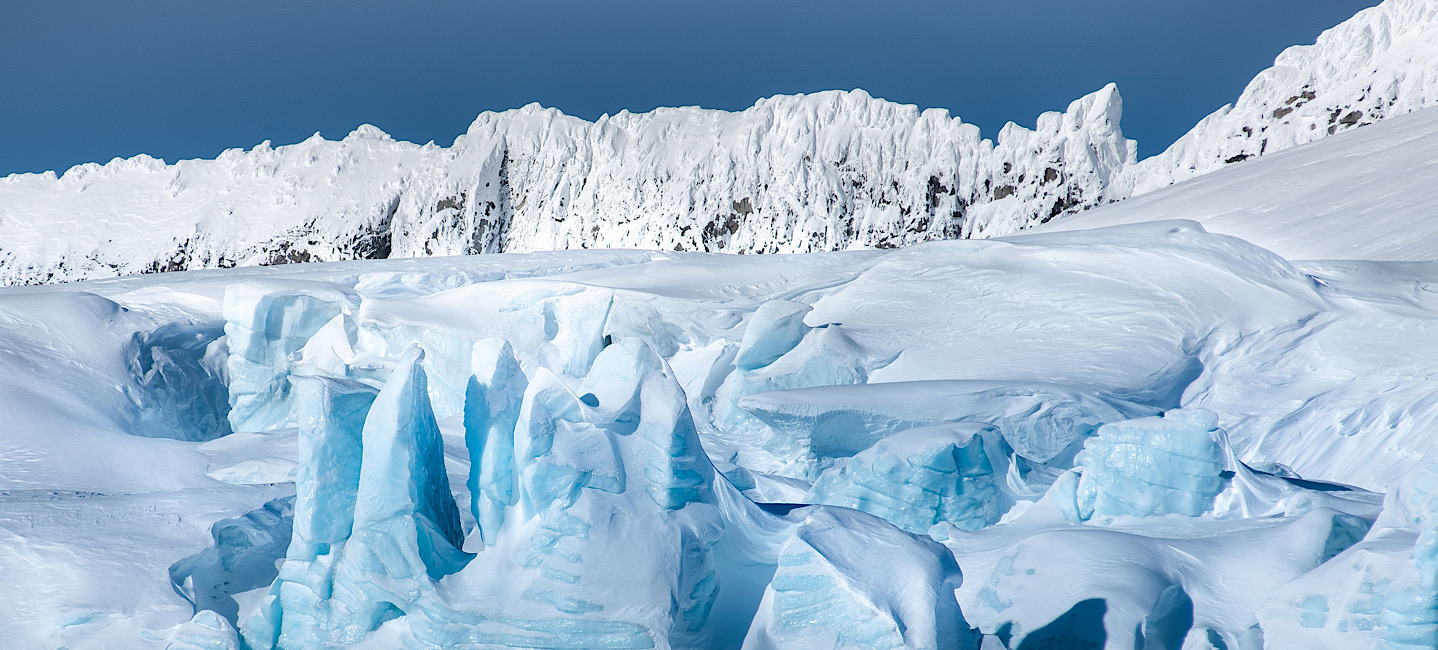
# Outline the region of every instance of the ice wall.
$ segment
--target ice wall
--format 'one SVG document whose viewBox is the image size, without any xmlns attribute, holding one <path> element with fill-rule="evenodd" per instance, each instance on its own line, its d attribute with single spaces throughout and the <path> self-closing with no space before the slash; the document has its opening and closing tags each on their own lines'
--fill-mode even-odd
<svg viewBox="0 0 1438 650">
<path fill-rule="evenodd" d="M 337 285 L 286 281 L 282 283 L 249 282 L 232 285 L 226 289 L 223 309 L 226 337 L 230 355 L 227 363 L 230 401 L 229 424 L 233 431 L 264 431 L 293 424 L 294 419 L 290 409 L 290 355 L 300 350 L 321 327 L 338 315 L 355 311 L 359 305 L 359 296 Z"/>
<path fill-rule="evenodd" d="M 1211 509 L 1215 498 L 1224 487 L 1224 450 L 1216 437 L 1221 435 L 1215 414 L 1201 409 L 1174 409 L 1159 417 L 1143 418 L 1108 424 L 1099 428 L 1097 436 L 1088 440 L 1074 462 L 1081 472 L 1054 486 L 1055 494 L 1075 489 L 1072 503 L 1067 504 L 1078 519 L 1085 520 L 1095 516 L 1148 516 L 1170 514 L 1197 516 Z"/>
<path fill-rule="evenodd" d="M 842 463 L 821 473 L 806 498 L 805 502 L 848 507 L 873 514 L 911 533 L 924 535 L 938 522 L 948 522 L 962 529 L 976 530 L 995 523 L 1002 512 L 1003 499 L 995 479 L 995 469 L 985 445 L 985 436 L 996 439 L 998 432 L 984 425 L 952 424 L 917 428 L 893 434 Z"/>
<path fill-rule="evenodd" d="M 870 516 L 845 510 L 816 508 L 810 511 L 780 551 L 778 566 L 745 642 L 745 648 L 939 648 L 959 650 L 977 648 L 977 635 L 969 628 L 951 592 L 962 581 L 959 568 L 945 548 L 925 537 L 910 536 Z M 885 548 L 886 562 L 874 563 L 868 549 Z"/>
<path fill-rule="evenodd" d="M 473 345 L 471 361 L 472 374 L 466 389 L 464 412 L 465 443 L 469 453 L 470 466 L 467 484 L 471 497 L 471 509 L 484 543 L 491 544 L 496 542 L 503 522 L 504 510 L 515 503 L 514 446 L 515 427 L 528 383 L 509 343 L 502 339 L 486 339 Z"/>
</svg>

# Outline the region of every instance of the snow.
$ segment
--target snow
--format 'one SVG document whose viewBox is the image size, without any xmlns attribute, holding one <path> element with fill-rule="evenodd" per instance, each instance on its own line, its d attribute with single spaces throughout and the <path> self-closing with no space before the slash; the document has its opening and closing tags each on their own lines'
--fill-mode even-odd
<svg viewBox="0 0 1438 650">
<path fill-rule="evenodd" d="M 1438 109 L 1425 109 L 1289 150 L 1234 164 L 1188 181 L 1039 227 L 1040 231 L 1082 229 L 1162 219 L 1191 219 L 1211 231 L 1240 237 L 1294 260 L 1348 259 L 1422 261 L 1438 259 L 1438 233 L 1433 207 L 1438 200 Z"/>
<path fill-rule="evenodd" d="M 1173 221 L 1000 239 L 938 242 L 896 250 L 763 257 L 607 251 L 356 262 L 184 273 L 6 290 L 3 294 L 3 506 L 0 596 L 26 614 L 0 624 L 0 632 L 27 645 L 162 647 L 171 643 L 297 647 L 320 643 L 625 647 L 835 646 L 1010 647 L 1032 642 L 1257 647 L 1259 642 L 1354 647 L 1426 637 L 1432 531 L 1434 388 L 1432 265 L 1358 261 L 1295 263 L 1241 240 Z M 216 382 L 283 416 L 215 438 L 169 435 L 174 422 L 227 421 L 231 402 L 209 398 Z M 159 374 L 131 361 L 139 339 L 189 370 Z M 248 362 L 264 383 L 220 369 Z"/>
<path fill-rule="evenodd" d="M 396 257 L 546 246 L 618 245 L 796 251 L 911 242 L 907 248 L 767 255 L 601 250 L 254 266 L 0 289 L 0 604 L 0 639 L 15 647 L 252 648 L 367 647 L 810 648 L 1429 648 L 1438 640 L 1438 290 L 1430 214 L 1433 127 L 1424 74 L 1397 74 L 1428 59 L 1432 3 L 1387 0 L 1281 60 L 1174 154 L 1135 164 L 1111 87 L 985 145 L 971 126 L 851 92 L 773 98 L 739 114 L 677 108 L 584 122 L 534 107 L 483 116 L 453 148 L 401 144 L 369 126 L 338 143 L 317 140 L 168 166 L 147 158 L 0 181 L 0 266 L 8 282 L 125 274 L 158 260 L 181 267 L 376 256 L 353 227 L 381 222 Z M 1120 175 L 1177 159 L 1224 169 L 1020 236 L 928 242 L 948 226 L 906 223 L 965 204 L 965 225 L 990 235 L 1043 216 L 1065 187 L 1089 206 L 1118 195 Z M 1393 118 L 1308 143 L 1289 132 L 1351 97 L 1351 67 L 1371 61 L 1395 83 L 1372 91 Z M 1258 105 L 1270 143 L 1259 160 L 1213 164 L 1209 138 L 1244 122 Z M 101 215 L 69 240 L 36 238 L 19 214 L 44 208 Z M 737 229 L 705 242 L 688 214 L 744 205 Z M 1316 89 L 1303 107 L 1273 117 L 1272 101 L 1295 83 Z M 964 194 L 1006 174 L 1022 175 L 1011 196 Z M 170 241 L 115 238 L 141 215 Z M 591 217 L 620 207 L 632 219 L 613 227 Z M 1042 181 L 1054 156 L 1065 164 L 1061 180 Z"/>
<path fill-rule="evenodd" d="M 450 147 L 397 142 L 372 126 L 363 126 L 337 142 L 316 136 L 294 145 L 228 150 L 213 160 L 165 162 L 146 156 L 78 166 L 61 174 L 16 174 L 0 180 L 0 285 L 110 277 L 141 272 L 319 261 L 585 248 L 621 248 L 782 253 L 834 250 L 1014 231 L 1068 210 L 1102 203 L 1122 166 L 1133 163 L 1137 145 L 1123 137 L 1118 121 L 1123 101 L 1111 84 L 1037 120 L 1034 131 L 1010 123 L 992 140 L 948 112 L 884 101 L 861 90 L 772 97 L 736 113 L 688 107 L 604 116 L 593 123 L 537 106 L 480 115 Z"/>
<path fill-rule="evenodd" d="M 1214 230 L 1248 237 L 1291 258 L 1430 259 L 1435 235 L 1425 208 L 1431 201 L 1431 119 L 1390 130 L 1391 139 L 1362 139 L 1384 164 L 1370 171 L 1337 144 L 1312 170 L 1291 163 L 1315 160 L 1304 155 L 1265 168 L 1261 192 L 1239 170 L 1289 150 L 1438 105 L 1438 4 L 1431 0 L 1386 0 L 1320 35 L 1315 43 L 1286 49 L 1232 104 L 1215 111 L 1163 152 L 1141 161 L 1120 127 L 1123 102 L 1113 83 L 1037 119 L 1032 130 L 1009 122 L 991 139 L 946 111 L 888 102 L 858 90 L 769 97 L 738 113 L 687 107 L 603 116 L 592 123 L 535 105 L 480 116 L 448 147 L 397 141 L 369 124 L 334 142 L 317 135 L 297 144 L 228 150 L 213 160 L 163 161 L 144 155 L 41 174 L 17 174 L 0 179 L 0 284 L 13 285 L 112 277 L 147 272 L 306 262 L 594 248 L 786 253 L 894 247 L 939 239 L 995 237 L 1070 219 L 1119 200 L 1123 209 L 1101 211 L 1109 222 L 1181 217 L 1222 221 Z M 1175 187 L 1207 194 L 1207 200 L 1162 200 L 1164 187 L 1223 170 L 1227 181 Z M 1309 218 L 1273 219 L 1271 212 L 1300 215 L 1299 205 L 1314 209 Z"/>
<path fill-rule="evenodd" d="M 1129 168 L 1115 184 L 1115 194 L 1137 195 L 1207 173 L 1230 164 L 1290 148 L 1438 104 L 1438 4 L 1430 0 L 1387 0 L 1320 34 L 1314 44 L 1289 47 L 1276 58 L 1274 65 L 1255 76 L 1235 103 L 1216 110 L 1162 153 Z"/>
</svg>

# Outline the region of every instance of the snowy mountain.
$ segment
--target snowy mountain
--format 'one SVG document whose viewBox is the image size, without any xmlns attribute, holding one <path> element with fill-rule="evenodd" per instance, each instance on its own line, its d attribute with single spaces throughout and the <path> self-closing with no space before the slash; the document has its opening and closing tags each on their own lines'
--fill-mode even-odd
<svg viewBox="0 0 1438 650">
<path fill-rule="evenodd" d="M 0 288 L 0 647 L 207 650 L 339 648 L 815 648 L 1256 650 L 1438 648 L 1438 220 L 1438 109 L 1422 111 L 1423 59 L 1425 4 L 1388 1 L 1334 30 L 1250 93 L 1281 97 L 1310 83 L 1316 112 L 1228 109 L 1167 159 L 1137 163 L 1118 129 L 1119 96 L 1111 86 L 990 145 L 960 121 L 848 92 L 772 98 L 741 114 L 676 108 L 587 122 L 535 107 L 484 116 L 451 148 L 395 142 L 377 130 L 167 165 L 148 157 L 0 180 L 0 268 L 12 284 L 207 266 L 244 266 Z M 1306 128 L 1346 101 L 1345 64 L 1314 63 L 1367 35 L 1398 89 L 1379 124 Z M 757 256 L 662 250 L 595 250 L 438 256 L 529 248 L 638 245 L 784 252 L 911 243 L 906 247 Z M 1128 185 L 1137 169 L 1175 163 L 1213 172 L 1172 185 Z M 1236 125 L 1265 132 L 1271 143 L 1221 135 Z M 1212 162 L 1257 142 L 1260 159 Z M 994 234 L 1026 225 L 1031 232 L 987 239 L 919 240 Z"/>
<path fill-rule="evenodd" d="M 1282 150 L 1438 104 L 1438 3 L 1431 0 L 1387 0 L 1322 33 L 1312 45 L 1290 47 L 1278 56 L 1274 66 L 1256 75 L 1235 103 L 1216 110 L 1162 153 L 1126 170 L 1113 192 L 1117 195 L 1137 195 L 1216 170 L 1230 164 Z"/>
<path fill-rule="evenodd" d="M 1292 259 L 1348 259 L 1422 261 L 1438 259 L 1438 109 L 1425 109 L 1317 142 L 1219 169 L 1206 175 L 1037 227 L 1039 231 L 1072 230 L 1164 219 L 1192 219 L 1210 231 L 1240 237 Z"/>
<path fill-rule="evenodd" d="M 1252 82 L 1237 102 L 1209 116 L 1162 154 L 1137 162 L 1135 143 L 1122 137 L 1122 100 L 1113 84 L 1072 103 L 1064 113 L 1044 113 L 1032 131 L 1010 122 L 992 141 L 945 111 L 887 102 L 859 91 L 771 97 L 740 113 L 675 107 L 586 121 L 536 106 L 480 116 L 450 148 L 397 142 L 374 127 L 364 125 L 339 142 L 315 137 L 295 145 L 227 151 L 216 159 L 167 163 L 145 156 L 75 167 L 63 174 L 19 174 L 0 179 L 0 283 L 13 285 L 116 276 L 147 272 L 315 261 L 591 248 L 638 248 L 746 253 L 788 253 L 898 246 L 936 239 L 977 238 L 1008 234 L 1235 164 L 1438 103 L 1438 0 L 1388 0 L 1323 33 L 1313 45 L 1290 48 Z"/>
<path fill-rule="evenodd" d="M 308 261 L 615 247 L 736 252 L 799 252 L 879 246 L 1010 232 L 1107 199 L 1106 189 L 1123 167 L 1134 162 L 1135 148 L 1119 131 L 1121 99 L 1112 85 L 1072 103 L 1067 112 L 1042 115 L 1034 132 L 1010 123 L 993 143 L 947 112 L 886 102 L 859 91 L 771 97 L 740 113 L 682 107 L 606 117 L 592 123 L 533 105 L 504 113 L 485 113 L 449 148 L 396 142 L 374 127 L 363 126 L 339 142 L 313 138 L 292 146 L 227 151 L 215 160 L 189 160 L 170 165 L 146 156 L 78 166 L 65 173 L 16 175 L 0 180 L 0 279 L 11 285 L 160 271 Z"/>
</svg>

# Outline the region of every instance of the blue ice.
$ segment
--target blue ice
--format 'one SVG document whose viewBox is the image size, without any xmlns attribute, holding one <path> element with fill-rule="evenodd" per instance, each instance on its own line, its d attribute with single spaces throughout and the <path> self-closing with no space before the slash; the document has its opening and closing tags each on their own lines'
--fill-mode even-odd
<svg viewBox="0 0 1438 650">
<path fill-rule="evenodd" d="M 976 530 L 996 522 L 1000 514 L 1000 496 L 993 466 L 986 452 L 984 436 L 998 438 L 998 432 L 983 425 L 961 423 L 917 428 L 894 434 L 821 474 L 808 495 L 807 502 L 853 508 L 878 516 L 911 533 L 924 534 L 937 523 L 948 522 L 964 530 Z"/>
<path fill-rule="evenodd" d="M 1148 417 L 1107 424 L 1099 428 L 1096 437 L 1089 439 L 1075 459 L 1076 467 L 1081 468 L 1075 498 L 1079 518 L 1119 515 L 1145 516 L 1171 514 L 1198 516 L 1211 509 L 1215 498 L 1225 485 L 1223 475 L 1225 460 L 1216 414 L 1202 409 L 1173 409 L 1158 417 Z"/>
</svg>

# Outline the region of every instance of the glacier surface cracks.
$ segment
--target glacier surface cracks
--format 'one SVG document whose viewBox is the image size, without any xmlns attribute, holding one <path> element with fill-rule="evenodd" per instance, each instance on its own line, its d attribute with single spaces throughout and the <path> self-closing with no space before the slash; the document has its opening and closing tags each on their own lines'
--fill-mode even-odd
<svg viewBox="0 0 1438 650">
<path fill-rule="evenodd" d="M 197 432 L 220 416 L 232 433 L 195 445 L 210 484 L 270 491 L 255 507 L 216 511 L 199 552 L 169 560 L 168 585 L 194 616 L 181 626 L 145 633 L 173 648 L 460 647 L 1032 648 L 1429 647 L 1435 637 L 1434 461 L 1406 450 L 1371 459 L 1364 475 L 1347 455 L 1316 456 L 1278 441 L 1313 436 L 1311 413 L 1350 405 L 1349 392 L 1326 389 L 1307 402 L 1264 398 L 1331 385 L 1328 371 L 1371 360 L 1344 327 L 1378 315 L 1404 337 L 1430 332 L 1418 305 L 1382 294 L 1361 299 L 1354 268 L 1322 279 L 1256 247 L 1177 222 L 995 242 L 953 242 L 884 253 L 734 261 L 683 255 L 617 267 L 575 263 L 573 272 L 467 282 L 465 270 L 435 265 L 432 278 L 383 271 L 205 280 L 182 290 L 213 296 L 203 309 L 224 319 L 224 335 L 193 312 L 175 329 L 137 321 L 143 336 L 114 336 L 118 372 L 135 376 L 160 416 L 130 417 L 121 431 L 143 435 L 173 430 L 182 414 Z M 1368 390 L 1395 396 L 1388 421 L 1348 417 L 1342 435 L 1320 439 L 1335 449 L 1419 450 L 1432 413 L 1402 375 L 1374 373 Z M 1304 380 L 1273 381 L 1285 366 L 1239 364 L 1235 354 L 1263 360 L 1280 348 L 1310 365 Z M 134 361 L 137 340 L 180 360 L 169 382 Z M 104 292 L 137 306 L 154 291 L 124 282 Z M 224 379 L 229 403 L 186 400 Z M 96 298 L 79 301 L 91 318 L 122 322 Z M 148 302 L 149 314 L 175 313 L 177 303 Z M 738 275 L 725 282 L 695 281 L 719 270 Z"/>
</svg>

